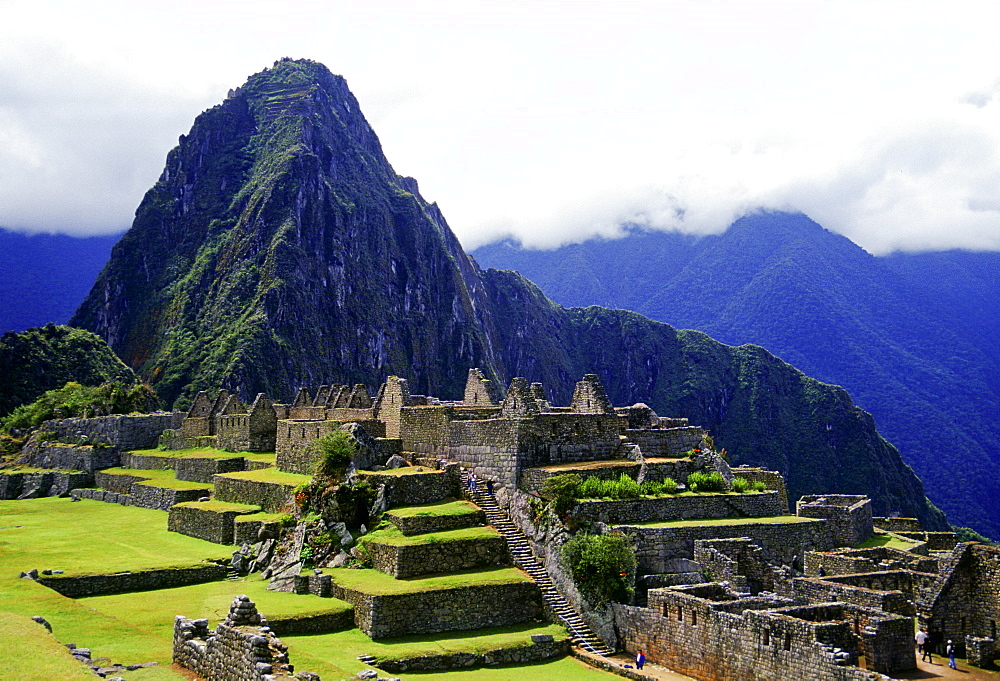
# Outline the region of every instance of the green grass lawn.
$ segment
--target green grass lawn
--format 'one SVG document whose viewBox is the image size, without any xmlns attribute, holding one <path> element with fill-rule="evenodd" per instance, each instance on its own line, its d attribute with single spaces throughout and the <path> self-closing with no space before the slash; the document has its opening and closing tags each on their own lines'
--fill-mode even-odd
<svg viewBox="0 0 1000 681">
<path fill-rule="evenodd" d="M 176 507 L 193 508 L 216 512 L 233 511 L 244 514 L 235 520 L 238 522 L 240 518 L 251 517 L 255 518 L 262 515 L 281 515 L 279 514 L 265 514 L 259 513 L 260 507 L 255 505 L 218 501 L 209 501 L 205 502 L 194 501 L 175 504 Z"/>
<path fill-rule="evenodd" d="M 100 472 L 115 476 L 129 476 L 143 478 L 146 482 L 137 484 L 146 484 L 150 486 L 181 490 L 206 489 L 210 491 L 214 489 L 213 484 L 177 480 L 175 471 L 171 469 L 143 469 L 121 468 L 109 468 Z"/>
<path fill-rule="evenodd" d="M 336 583 L 347 588 L 370 594 L 391 595 L 484 585 L 507 584 L 532 581 L 522 572 L 513 568 L 498 568 L 460 572 L 416 578 L 397 579 L 373 569 L 356 569 L 336 568 L 327 571 Z"/>
<path fill-rule="evenodd" d="M 814 519 L 788 515 L 782 516 L 743 518 L 701 519 L 694 519 L 674 521 L 623 524 L 622 526 L 632 526 L 646 528 L 661 528 L 716 526 L 744 525 L 755 524 L 792 524 L 818 522 Z"/>
<path fill-rule="evenodd" d="M 335 598 L 323 598 L 316 596 L 266 591 L 267 582 L 255 574 L 240 580 L 228 580 L 146 592 L 138 599 L 135 594 L 121 594 L 78 599 L 78 602 L 97 611 L 113 616 L 135 626 L 152 629 L 168 638 L 172 636 L 174 615 L 183 615 L 194 619 L 207 618 L 212 628 L 228 614 L 230 606 L 236 595 L 248 595 L 256 604 L 259 612 L 269 619 L 276 620 L 351 610 L 350 604 Z M 164 618 L 164 604 L 169 604 L 170 615 Z"/>
<path fill-rule="evenodd" d="M 312 478 L 312 476 L 283 472 L 273 468 L 266 468 L 253 471 L 244 471 L 218 474 L 222 477 L 292 486 L 296 486 L 302 483 L 308 483 Z"/>
<path fill-rule="evenodd" d="M 265 583 L 257 578 L 220 582 L 132 594 L 72 600 L 17 574 L 33 567 L 63 569 L 70 573 L 95 573 L 189 565 L 208 559 L 227 558 L 232 548 L 166 531 L 166 515 L 160 511 L 85 500 L 49 498 L 20 501 L 0 501 L 0 613 L 0 637 L 5 657 L 16 656 L 17 660 L 0 659 L 0 677 L 22 681 L 75 680 L 75 671 L 66 671 L 63 642 L 91 648 L 93 656 L 124 664 L 158 661 L 158 666 L 120 674 L 129 681 L 182 681 L 190 677 L 170 667 L 173 619 L 177 614 L 213 620 L 225 615 L 234 595 L 248 594 L 266 617 L 303 616 L 313 612 L 349 606 L 338 600 L 265 591 Z M 318 671 L 328 681 L 351 677 L 366 667 L 355 659 L 359 654 L 403 655 L 412 650 L 472 649 L 504 639 L 514 645 L 532 631 L 502 630 L 435 634 L 423 640 L 413 637 L 374 642 L 357 629 L 325 635 L 286 637 L 292 659 L 298 669 Z M 503 681 L 508 679 L 558 681 L 611 677 L 567 658 L 537 665 L 428 674 L 405 674 L 406 681 Z M 410 580 L 396 580 L 371 570 L 333 570 L 339 574 L 351 573 L 359 583 L 372 582 L 384 590 L 387 583 L 394 583 L 394 592 L 527 580 L 523 573 L 508 568 Z M 44 616 L 53 626 L 56 643 L 37 634 L 45 629 L 25 619 L 35 614 Z M 546 624 L 533 631 L 555 633 Z"/>
<path fill-rule="evenodd" d="M 399 546 L 414 545 L 421 545 L 430 543 L 488 539 L 495 539 L 500 536 L 494 528 L 486 526 L 477 526 L 452 530 L 440 531 L 410 536 L 403 535 L 401 531 L 393 525 L 364 535 L 359 541 L 366 542 L 374 542 Z"/>
<path fill-rule="evenodd" d="M 14 463 L 0 468 L 0 475 L 14 473 L 29 473 L 48 472 L 71 473 L 81 473 L 84 471 L 64 469 L 48 469 Z"/>
<path fill-rule="evenodd" d="M 26 616 L 7 612 L 0 612 L 0 639 L 3 645 L 3 654 L 0 658 L 0 675 L 9 679 L 56 679 L 68 681 L 93 681 L 94 675 L 72 657 L 66 647 L 61 644 L 42 626 L 36 623 Z"/>
<path fill-rule="evenodd" d="M 225 459 L 241 457 L 249 460 L 271 462 L 273 463 L 275 456 L 274 452 L 234 452 L 208 447 L 199 447 L 180 450 L 161 450 L 157 449 L 139 450 L 131 450 L 131 454 L 142 456 L 173 458 L 200 458 Z"/>
<path fill-rule="evenodd" d="M 896 549 L 904 551 L 908 551 L 920 542 L 906 538 L 885 533 L 874 533 L 864 542 L 857 548 L 869 548 L 884 547 Z"/>
<path fill-rule="evenodd" d="M 398 517 L 467 515 L 482 513 L 479 508 L 464 500 L 445 500 L 437 502 L 413 506 L 397 507 L 390 510 L 388 514 Z"/>
</svg>

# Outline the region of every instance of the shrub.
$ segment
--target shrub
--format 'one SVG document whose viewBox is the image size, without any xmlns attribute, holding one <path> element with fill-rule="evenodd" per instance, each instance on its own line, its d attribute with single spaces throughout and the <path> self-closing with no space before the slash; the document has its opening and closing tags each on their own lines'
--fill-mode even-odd
<svg viewBox="0 0 1000 681">
<path fill-rule="evenodd" d="M 732 486 L 734 492 L 741 493 L 745 493 L 750 487 L 751 483 L 743 477 L 738 477 L 733 480 Z"/>
<path fill-rule="evenodd" d="M 557 513 L 563 513 L 573 506 L 574 500 L 578 495 L 578 489 L 584 480 L 579 474 L 563 474 L 550 477 L 543 484 L 540 490 L 540 494 L 551 501 Z"/>
<path fill-rule="evenodd" d="M 320 455 L 316 468 L 316 476 L 326 478 L 338 478 L 350 464 L 356 451 L 355 445 L 346 431 L 336 430 L 326 434 L 315 441 L 314 446 Z"/>
<path fill-rule="evenodd" d="M 145 384 L 127 385 L 113 380 L 96 387 L 88 387 L 75 382 L 68 382 L 61 388 L 47 391 L 33 403 L 21 405 L 9 415 L 0 421 L 0 431 L 8 433 L 13 429 L 37 428 L 44 420 L 76 417 L 93 417 L 114 414 L 127 414 L 137 412 L 149 412 L 158 406 L 158 399 L 152 388 Z"/>
<path fill-rule="evenodd" d="M 716 471 L 708 473 L 697 471 L 688 475 L 687 480 L 687 486 L 690 491 L 706 492 L 715 491 L 723 491 L 725 488 L 725 482 L 720 473 Z"/>
<path fill-rule="evenodd" d="M 756 492 L 764 492 L 767 488 L 764 482 L 760 481 L 754 481 L 751 486 L 752 490 Z"/>
<path fill-rule="evenodd" d="M 580 591 L 597 602 L 606 602 L 612 600 L 625 601 L 631 596 L 632 589 L 629 585 L 629 577 L 633 574 L 637 564 L 634 552 L 628 544 L 624 535 L 618 534 L 592 535 L 578 534 L 562 546 L 563 559 Z"/>
<path fill-rule="evenodd" d="M 679 483 L 671 478 L 665 478 L 661 483 L 661 489 L 663 493 L 668 494 L 673 494 L 678 491 Z"/>
</svg>

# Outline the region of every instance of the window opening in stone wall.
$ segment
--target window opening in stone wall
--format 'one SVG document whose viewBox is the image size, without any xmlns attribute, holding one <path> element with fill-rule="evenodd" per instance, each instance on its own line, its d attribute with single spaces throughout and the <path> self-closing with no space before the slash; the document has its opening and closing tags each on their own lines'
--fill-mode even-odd
<svg viewBox="0 0 1000 681">
<path fill-rule="evenodd" d="M 770 644 L 770 633 L 768 629 L 764 629 L 762 632 L 762 644 L 766 646 Z"/>
<path fill-rule="evenodd" d="M 558 423 L 554 422 L 553 422 L 551 428 L 553 437 L 558 435 Z"/>
<path fill-rule="evenodd" d="M 664 603 L 666 604 L 663 604 L 663 613 L 662 613 L 664 617 L 669 617 L 669 604 Z"/>
<path fill-rule="evenodd" d="M 789 651 L 791 646 L 791 635 L 789 632 L 785 632 L 783 642 L 783 650 Z"/>
<path fill-rule="evenodd" d="M 997 629 L 996 622 L 995 620 L 991 620 L 991 638 L 995 641 L 996 641 L 997 635 Z"/>
<path fill-rule="evenodd" d="M 692 608 L 691 619 L 691 625 L 693 626 L 697 626 L 697 611 L 693 609 Z"/>
<path fill-rule="evenodd" d="M 682 606 L 678 605 L 677 615 L 677 619 L 680 623 L 684 621 L 683 614 L 683 610 Z"/>
</svg>

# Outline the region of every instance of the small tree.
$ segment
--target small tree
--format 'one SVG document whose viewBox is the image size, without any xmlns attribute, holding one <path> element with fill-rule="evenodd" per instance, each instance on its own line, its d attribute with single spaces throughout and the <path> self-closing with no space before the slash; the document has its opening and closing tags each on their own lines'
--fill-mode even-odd
<svg viewBox="0 0 1000 681">
<path fill-rule="evenodd" d="M 337 478 L 349 466 L 356 451 L 356 446 L 348 434 L 340 429 L 328 433 L 315 441 L 314 446 L 320 455 L 316 468 L 316 476 L 326 478 Z"/>
<path fill-rule="evenodd" d="M 598 603 L 606 602 L 611 600 L 624 601 L 630 598 L 633 590 L 630 584 L 630 577 L 635 571 L 637 564 L 635 554 L 623 534 L 612 534 L 596 535 L 578 534 L 563 545 L 562 549 L 563 559 L 573 576 L 574 581 L 581 592 Z"/>
</svg>

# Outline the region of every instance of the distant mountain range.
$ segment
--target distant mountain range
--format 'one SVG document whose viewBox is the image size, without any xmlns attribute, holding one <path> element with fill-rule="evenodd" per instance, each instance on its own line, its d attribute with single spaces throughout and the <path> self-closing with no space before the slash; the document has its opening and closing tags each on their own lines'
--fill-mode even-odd
<svg viewBox="0 0 1000 681">
<path fill-rule="evenodd" d="M 19 331 L 49 323 L 62 324 L 67 322 L 93 285 L 97 275 L 109 258 L 112 247 L 122 234 L 82 238 L 45 234 L 27 235 L 0 228 L 0 333 Z"/>
<path fill-rule="evenodd" d="M 801 214 L 762 212 L 739 218 L 724 234 L 699 238 L 677 233 L 633 230 L 621 239 L 597 239 L 548 251 L 526 250 L 511 242 L 494 243 L 471 252 L 481 266 L 516 270 L 537 284 L 552 300 L 567 306 L 598 305 L 629 309 L 680 328 L 696 328 L 729 345 L 758 344 L 820 380 L 844 386 L 860 406 L 872 413 L 879 428 L 924 481 L 929 497 L 957 524 L 971 526 L 991 536 L 1000 538 L 1000 253 L 956 251 L 874 257 L 844 237 L 836 235 Z"/>
<path fill-rule="evenodd" d="M 250 78 L 221 104 L 203 112 L 168 156 L 164 172 L 138 208 L 132 228 L 122 239 L 70 323 L 97 333 L 169 403 L 184 407 L 198 390 L 224 387 L 246 398 L 261 390 L 286 401 L 301 387 L 333 382 L 364 383 L 374 389 L 391 373 L 408 379 L 412 392 L 452 399 L 461 397 L 468 369 L 477 366 L 504 388 L 515 375 L 542 382 L 553 404 L 568 404 L 575 382 L 585 373 L 598 373 L 614 404 L 646 403 L 663 415 L 686 417 L 709 430 L 736 462 L 762 465 L 786 473 L 790 496 L 822 491 L 871 494 L 877 512 L 918 516 L 931 528 L 945 528 L 945 517 L 926 500 L 921 483 L 843 389 L 817 382 L 758 347 L 730 348 L 697 331 L 680 331 L 632 312 L 602 308 L 566 309 L 550 301 L 530 282 L 515 273 L 481 270 L 461 247 L 438 208 L 421 197 L 415 180 L 396 175 L 345 81 L 315 62 L 283 60 Z"/>
</svg>

